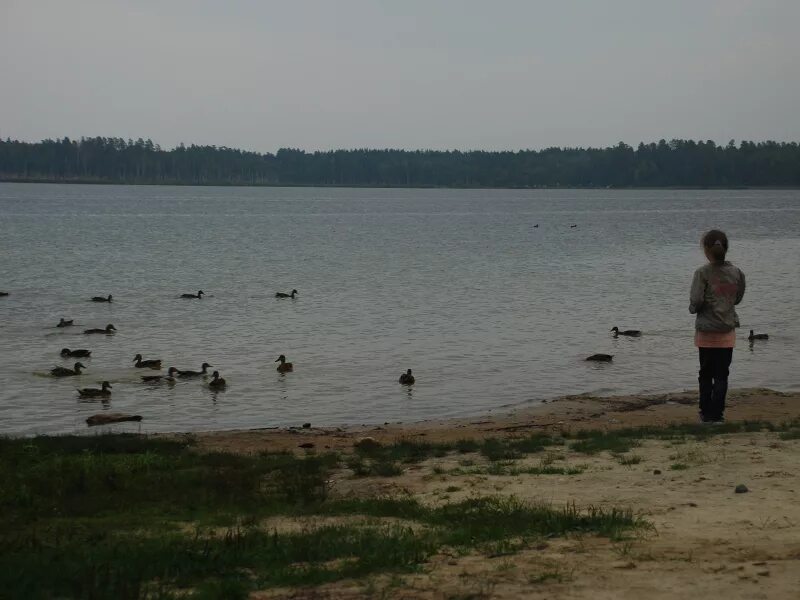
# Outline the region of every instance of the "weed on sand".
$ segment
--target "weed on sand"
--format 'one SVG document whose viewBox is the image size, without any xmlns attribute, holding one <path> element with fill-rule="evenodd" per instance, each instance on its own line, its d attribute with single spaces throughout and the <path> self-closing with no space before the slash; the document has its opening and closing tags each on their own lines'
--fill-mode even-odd
<svg viewBox="0 0 800 600">
<path fill-rule="evenodd" d="M 469 550 L 510 540 L 564 535 L 575 532 L 617 537 L 627 530 L 644 524 L 629 512 L 612 509 L 557 508 L 527 504 L 511 498 L 474 498 L 441 506 L 426 506 L 411 498 L 330 499 L 327 482 L 340 460 L 334 455 L 299 457 L 288 454 L 236 455 L 194 452 L 188 443 L 120 435 L 91 437 L 37 438 L 30 440 L 0 440 L 0 509 L 0 595 L 23 598 L 77 597 L 86 598 L 244 598 L 252 590 L 275 586 L 310 585 L 379 573 L 413 571 L 444 546 Z M 265 516 L 362 516 L 370 519 L 288 531 L 268 530 L 259 526 Z M 417 461 L 418 451 L 406 448 L 407 455 Z"/>
</svg>

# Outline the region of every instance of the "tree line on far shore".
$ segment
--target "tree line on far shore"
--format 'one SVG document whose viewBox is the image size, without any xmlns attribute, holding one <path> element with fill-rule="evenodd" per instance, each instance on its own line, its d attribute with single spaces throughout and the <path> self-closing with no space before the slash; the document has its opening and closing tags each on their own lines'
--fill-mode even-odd
<svg viewBox="0 0 800 600">
<path fill-rule="evenodd" d="M 622 143 L 606 148 L 549 148 L 541 150 L 501 151 L 459 151 L 364 149 L 309 152 L 288 148 L 264 154 L 219 146 L 183 145 L 166 150 L 149 140 L 96 137 L 92 138 L 48 140 L 35 143 L 0 138 L 0 180 L 197 185 L 297 185 L 439 187 L 735 187 L 763 186 L 800 187 L 800 145 L 796 142 L 731 142 L 723 146 L 711 141 L 676 140 L 630 146 Z"/>
</svg>

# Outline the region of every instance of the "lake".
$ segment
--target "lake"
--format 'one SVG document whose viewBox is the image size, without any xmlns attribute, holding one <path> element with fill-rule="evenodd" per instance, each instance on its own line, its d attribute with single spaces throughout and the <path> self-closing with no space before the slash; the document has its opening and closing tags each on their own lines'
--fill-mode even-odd
<svg viewBox="0 0 800 600">
<path fill-rule="evenodd" d="M 731 387 L 765 386 L 781 390 L 800 390 L 800 323 L 800 191 L 492 190 L 97 186 L 0 183 L 0 289 L 11 294 L 0 299 L 0 434 L 86 432 L 85 417 L 105 410 L 143 415 L 143 423 L 118 429 L 150 432 L 394 422 L 475 415 L 567 394 L 653 393 L 695 387 L 697 364 L 687 295 L 693 271 L 704 262 L 698 239 L 711 226 L 726 230 L 731 240 L 730 259 L 747 273 L 748 290 L 739 312 L 742 324 L 731 372 Z M 228 380 L 228 390 L 215 394 L 199 379 L 168 385 L 144 385 L 132 360 L 137 352 L 181 369 L 197 369 L 206 360 Z M 72 365 L 58 356 L 62 347 L 92 349 L 84 375 L 59 379 L 47 376 L 53 365 Z M 114 386 L 110 404 L 79 401 L 74 388 L 95 386 L 104 379 Z M 641 339 L 612 338 L 613 325 L 644 330 Z M 278 375 L 274 361 L 282 353 L 296 365 L 293 374 Z M 614 354 L 613 364 L 594 364 L 582 360 L 596 351 Z M 116 325 L 117 335 L 85 336 L 83 328 Z M 749 347 L 746 337 L 749 329 L 770 333 L 770 340 Z M 412 368 L 418 383 L 407 389 L 396 382 L 404 370 Z M 179 300 L 179 294 L 206 291 L 203 300 Z M 75 328 L 54 328 L 60 317 L 75 319 Z M 90 296 L 113 294 L 112 304 L 95 304 Z M 273 295 L 298 289 L 296 300 L 276 299 Z"/>
</svg>

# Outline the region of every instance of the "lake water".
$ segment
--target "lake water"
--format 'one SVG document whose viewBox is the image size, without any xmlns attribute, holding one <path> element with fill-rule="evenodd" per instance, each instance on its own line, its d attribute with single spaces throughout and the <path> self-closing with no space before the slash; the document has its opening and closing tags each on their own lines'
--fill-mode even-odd
<svg viewBox="0 0 800 600">
<path fill-rule="evenodd" d="M 800 191 L 435 190 L 280 188 L 221 188 L 0 184 L 0 289 L 12 294 L 0 299 L 0 432 L 18 434 L 86 431 L 85 417 L 104 410 L 143 414 L 142 431 L 180 431 L 281 426 L 377 423 L 472 415 L 567 394 L 614 394 L 669 391 L 695 386 L 697 366 L 687 292 L 694 269 L 704 262 L 698 241 L 703 230 L 721 226 L 731 237 L 730 258 L 747 273 L 748 291 L 739 310 L 742 323 L 730 384 L 798 390 L 800 357 Z M 228 380 L 228 390 L 214 394 L 199 380 L 156 386 L 142 384 L 132 361 L 137 352 L 183 369 L 196 369 L 207 360 Z M 57 363 L 61 347 L 92 349 L 84 375 L 56 380 L 46 374 Z M 94 386 L 104 379 L 114 384 L 110 405 L 79 401 L 74 387 Z M 84 336 L 81 330 L 111 323 L 119 329 L 115 336 Z M 611 338 L 613 325 L 644 330 L 640 339 Z M 295 365 L 295 372 L 281 377 L 273 361 L 283 352 Z M 770 333 L 770 339 L 749 349 L 746 337 L 748 328 Z M 582 359 L 595 351 L 615 354 L 613 364 L 591 364 Z M 409 390 L 396 383 L 401 372 L 412 367 L 418 383 Z M 275 291 L 300 290 L 296 300 L 275 300 Z M 178 294 L 203 289 L 203 300 L 180 300 Z M 90 303 L 91 295 L 114 295 L 111 305 Z M 76 328 L 54 328 L 60 317 L 75 319 Z"/>
</svg>

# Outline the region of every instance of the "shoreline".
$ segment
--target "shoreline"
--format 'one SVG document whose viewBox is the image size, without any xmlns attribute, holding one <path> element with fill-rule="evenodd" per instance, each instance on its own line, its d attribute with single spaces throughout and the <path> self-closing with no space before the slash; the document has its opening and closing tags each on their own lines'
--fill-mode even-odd
<svg viewBox="0 0 800 600">
<path fill-rule="evenodd" d="M 672 186 L 515 186 L 503 187 L 481 186 L 394 185 L 362 184 L 320 184 L 298 183 L 236 183 L 214 182 L 205 183 L 193 182 L 160 182 L 146 181 L 136 182 L 112 180 L 80 179 L 0 178 L 0 183 L 33 184 L 65 184 L 88 185 L 129 186 L 198 187 L 243 188 L 324 188 L 350 189 L 429 190 L 524 190 L 530 191 L 541 190 L 547 191 L 558 190 L 589 190 L 640 191 L 644 190 L 689 191 L 717 190 L 722 191 L 799 191 L 800 186 L 684 186 L 680 185 Z"/>
<path fill-rule="evenodd" d="M 697 392 L 686 390 L 672 393 L 599 396 L 591 394 L 567 395 L 528 406 L 474 416 L 449 419 L 435 419 L 412 422 L 337 426 L 282 427 L 143 434 L 154 437 L 194 437 L 200 449 L 247 453 L 269 450 L 297 451 L 303 443 L 305 450 L 330 451 L 346 450 L 359 440 L 368 437 L 380 443 L 389 443 L 407 439 L 432 442 L 453 442 L 464 439 L 478 440 L 493 437 L 513 437 L 535 433 L 557 433 L 561 431 L 612 430 L 630 427 L 662 427 L 673 424 L 697 423 Z M 800 418 L 800 392 L 785 392 L 764 388 L 738 388 L 729 391 L 726 414 L 727 422 L 764 421 L 777 424 Z"/>
</svg>

